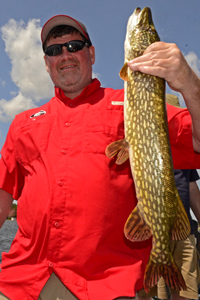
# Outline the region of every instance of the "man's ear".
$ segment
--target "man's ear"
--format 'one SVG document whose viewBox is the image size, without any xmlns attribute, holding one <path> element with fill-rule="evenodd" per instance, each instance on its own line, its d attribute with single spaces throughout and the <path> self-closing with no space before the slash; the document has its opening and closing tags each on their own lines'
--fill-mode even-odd
<svg viewBox="0 0 200 300">
<path fill-rule="evenodd" d="M 91 60 L 92 66 L 95 62 L 95 49 L 93 45 L 89 47 L 89 52 Z"/>
<path fill-rule="evenodd" d="M 44 55 L 45 64 L 46 70 L 49 74 L 49 72 L 48 59 L 47 60 L 46 55 Z"/>
</svg>

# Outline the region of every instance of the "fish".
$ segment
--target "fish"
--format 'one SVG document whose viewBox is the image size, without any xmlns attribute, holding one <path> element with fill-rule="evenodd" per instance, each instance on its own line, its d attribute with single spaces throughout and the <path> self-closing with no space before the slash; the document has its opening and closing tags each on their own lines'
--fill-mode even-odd
<svg viewBox="0 0 200 300">
<path fill-rule="evenodd" d="M 125 138 L 114 142 L 107 146 L 105 153 L 111 159 L 116 156 L 116 164 L 121 164 L 129 159 L 138 202 L 136 206 L 131 213 L 126 222 L 124 229 L 125 236 L 132 241 L 143 241 L 152 237 L 152 247 L 144 276 L 144 289 L 148 293 L 151 287 L 155 286 L 160 278 L 163 277 L 167 285 L 173 289 L 178 290 L 186 290 L 186 285 L 181 273 L 174 261 L 173 256 L 170 250 L 170 240 L 185 240 L 190 234 L 190 225 L 187 214 L 181 200 L 176 187 L 173 171 L 173 167 L 169 137 L 165 97 L 165 79 L 145 74 L 138 71 L 132 72 L 126 63 L 134 58 L 142 55 L 149 45 L 160 40 L 154 25 L 150 8 L 146 7 L 142 10 L 137 7 L 128 20 L 125 42 L 125 58 L 124 65 L 120 72 L 120 76 L 124 81 L 124 116 Z"/>
</svg>

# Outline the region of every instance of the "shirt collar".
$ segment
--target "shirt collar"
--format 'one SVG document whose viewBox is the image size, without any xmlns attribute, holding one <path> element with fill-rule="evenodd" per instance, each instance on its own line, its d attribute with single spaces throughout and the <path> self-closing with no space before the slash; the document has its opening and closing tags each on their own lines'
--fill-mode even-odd
<svg viewBox="0 0 200 300">
<path fill-rule="evenodd" d="M 78 101 L 80 101 L 86 98 L 90 95 L 95 92 L 99 89 L 101 84 L 97 78 L 93 79 L 91 84 L 90 84 L 84 88 L 80 95 L 73 99 L 71 99 L 68 97 L 66 97 L 62 89 L 58 87 L 55 87 L 55 96 L 60 100 L 66 103 L 68 103 L 75 100 Z"/>
</svg>

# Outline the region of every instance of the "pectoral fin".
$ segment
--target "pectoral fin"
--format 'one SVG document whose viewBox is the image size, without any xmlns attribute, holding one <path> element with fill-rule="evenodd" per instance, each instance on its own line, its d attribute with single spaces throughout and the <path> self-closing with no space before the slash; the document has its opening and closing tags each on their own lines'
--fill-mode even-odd
<svg viewBox="0 0 200 300">
<path fill-rule="evenodd" d="M 128 72 L 128 65 L 126 61 L 125 63 L 121 70 L 119 74 L 122 80 L 123 79 L 125 81 L 129 81 Z"/>
<path fill-rule="evenodd" d="M 116 155 L 117 155 L 116 164 L 120 165 L 126 161 L 129 157 L 129 147 L 128 142 L 124 139 L 122 139 L 114 142 L 107 146 L 106 151 L 105 150 L 106 155 L 110 158 L 112 158 Z"/>
<path fill-rule="evenodd" d="M 190 223 L 186 212 L 179 195 L 178 196 L 178 204 L 177 215 L 175 220 L 173 226 L 171 234 L 171 239 L 174 240 L 183 240 L 189 237 L 191 230 Z"/>
<path fill-rule="evenodd" d="M 142 241 L 150 238 L 152 234 L 150 227 L 148 226 L 143 218 L 142 214 L 141 214 L 139 209 L 137 205 L 130 215 L 126 222 L 124 229 L 125 236 L 130 240 L 133 241 Z"/>
</svg>

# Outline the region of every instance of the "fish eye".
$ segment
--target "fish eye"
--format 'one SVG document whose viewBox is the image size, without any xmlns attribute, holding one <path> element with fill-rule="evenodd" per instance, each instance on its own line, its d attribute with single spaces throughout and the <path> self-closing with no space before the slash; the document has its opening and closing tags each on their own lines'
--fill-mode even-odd
<svg viewBox="0 0 200 300">
<path fill-rule="evenodd" d="M 155 34 L 155 30 L 150 27 L 149 26 L 148 32 L 152 34 Z"/>
</svg>

